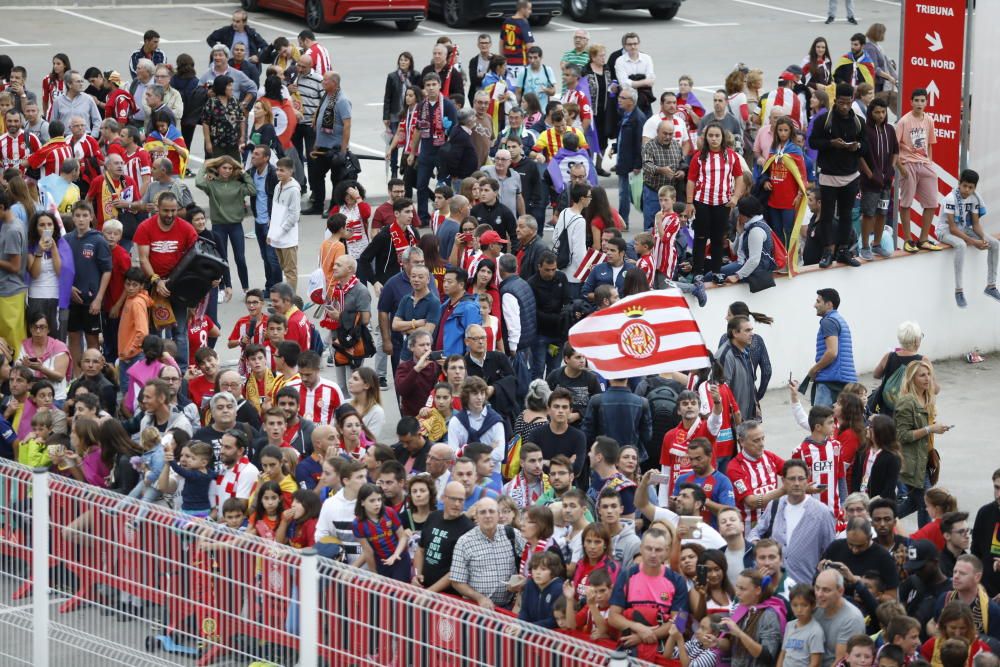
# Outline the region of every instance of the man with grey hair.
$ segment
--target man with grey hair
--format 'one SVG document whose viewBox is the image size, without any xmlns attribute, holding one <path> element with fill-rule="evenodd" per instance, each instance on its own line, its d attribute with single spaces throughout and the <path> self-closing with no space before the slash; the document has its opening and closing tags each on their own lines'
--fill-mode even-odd
<svg viewBox="0 0 1000 667">
<path fill-rule="evenodd" d="M 475 113 L 475 118 L 472 128 L 472 142 L 476 149 L 477 161 L 477 168 L 485 164 L 489 157 L 489 150 L 495 139 L 493 128 L 493 120 L 489 113 L 490 95 L 484 89 L 475 93 L 473 109 Z"/>
<path fill-rule="evenodd" d="M 516 256 L 518 264 L 518 274 L 525 280 L 530 279 L 538 271 L 538 264 L 542 254 L 550 248 L 539 234 L 537 219 L 530 215 L 521 215 L 517 220 L 515 230 L 518 250 Z"/>
<path fill-rule="evenodd" d="M 371 297 L 367 286 L 358 281 L 356 276 L 357 260 L 346 254 L 338 258 L 334 264 L 331 291 L 334 296 L 332 303 L 326 307 L 326 314 L 330 319 L 339 321 L 339 328 L 346 331 L 357 326 L 368 327 L 371 315 Z M 336 378 L 345 396 L 349 394 L 347 382 L 349 369 L 353 370 L 360 367 L 365 359 L 352 359 L 349 366 L 336 366 Z M 333 339 L 335 347 L 337 338 Z"/>
<path fill-rule="evenodd" d="M 326 174 L 330 173 L 331 183 L 336 184 L 345 178 L 347 164 L 346 160 L 350 145 L 352 122 L 352 106 L 350 101 L 343 93 L 341 87 L 341 76 L 337 72 L 327 71 L 323 76 L 322 84 L 325 96 L 319 105 L 315 117 L 310 119 L 315 135 L 315 141 L 310 153 L 309 186 L 313 193 L 312 205 L 302 214 L 325 214 Z"/>
<path fill-rule="evenodd" d="M 448 215 L 439 225 L 436 235 L 438 239 L 440 256 L 447 261 L 451 254 L 454 246 L 456 236 L 459 232 L 461 222 L 469 216 L 471 211 L 471 204 L 466 196 L 459 194 L 454 194 L 448 202 Z"/>
<path fill-rule="evenodd" d="M 66 127 L 72 127 L 72 119 L 77 117 L 83 120 L 86 132 L 95 138 L 99 135 L 101 122 L 101 115 L 93 98 L 83 92 L 88 84 L 81 74 L 73 69 L 64 73 L 63 78 L 65 85 L 65 94 L 57 97 L 53 100 L 49 115 L 49 122 L 58 120 Z"/>
<path fill-rule="evenodd" d="M 171 125 L 177 126 L 177 119 L 172 109 L 166 104 L 165 100 L 166 92 L 164 86 L 154 82 L 146 87 L 141 103 L 145 115 L 147 119 L 146 128 L 146 135 L 155 130 L 154 120 L 157 115 L 167 116 Z"/>
<path fill-rule="evenodd" d="M 521 377 L 518 367 L 519 360 L 530 373 L 531 361 L 531 349 L 537 334 L 537 321 L 536 304 L 533 291 L 526 281 L 517 274 L 517 258 L 509 253 L 501 256 L 498 261 L 498 267 L 501 280 L 499 290 L 500 294 L 503 325 L 501 331 L 504 343 L 504 348 L 513 359 L 516 374 Z M 522 395 L 527 390 L 527 381 L 522 388 L 519 381 L 519 389 Z"/>
<path fill-rule="evenodd" d="M 629 215 L 631 208 L 631 200 L 629 182 L 632 175 L 641 173 L 642 164 L 642 129 L 647 117 L 637 106 L 637 91 L 633 88 L 626 87 L 619 93 L 620 121 L 617 137 L 617 161 L 614 169 L 618 177 L 619 194 L 618 211 L 625 223 L 626 231 L 629 226 Z"/>
<path fill-rule="evenodd" d="M 394 330 L 393 323 L 401 303 L 406 296 L 412 294 L 413 289 L 410 280 L 411 271 L 415 268 L 425 266 L 423 251 L 417 246 L 408 246 L 400 255 L 400 271 L 386 281 L 378 298 L 378 330 L 381 338 L 380 353 L 376 355 L 376 370 L 381 380 L 386 375 L 386 355 L 390 356 L 393 377 L 399 364 L 404 345 L 404 334 Z"/>
<path fill-rule="evenodd" d="M 135 77 L 129 82 L 127 89 L 135 101 L 137 109 L 128 122 L 142 128 L 149 115 L 144 106 L 146 88 L 154 83 L 155 65 L 151 60 L 142 57 L 136 64 L 136 70 Z"/>
<path fill-rule="evenodd" d="M 158 197 L 160 193 L 168 191 L 175 195 L 182 209 L 192 206 L 194 202 L 192 194 L 189 189 L 173 172 L 173 165 L 169 159 L 164 156 L 153 161 L 150 175 L 151 179 L 142 196 L 142 202 L 147 212 L 155 211 Z"/>
<path fill-rule="evenodd" d="M 740 446 L 739 451 L 729 462 L 725 469 L 725 473 L 733 483 L 734 494 L 737 508 L 741 511 L 745 526 L 745 533 L 749 535 L 751 528 L 761 517 L 770 502 L 782 497 L 786 493 L 780 475 L 784 461 L 774 453 L 765 449 L 765 433 L 760 421 L 750 419 L 739 424 L 736 429 L 736 437 Z"/>
<path fill-rule="evenodd" d="M 259 87 L 242 72 L 229 65 L 230 49 L 225 44 L 218 43 L 213 46 L 210 54 L 212 65 L 199 79 L 198 85 L 210 87 L 217 77 L 225 75 L 233 79 L 234 96 L 239 100 L 245 113 L 249 111 L 257 93 Z M 145 96 L 135 96 L 140 100 Z"/>
<path fill-rule="evenodd" d="M 561 98 L 562 104 L 576 104 L 578 108 L 578 117 L 583 132 L 586 136 L 593 121 L 593 113 L 589 98 L 578 88 L 582 74 L 582 68 L 574 64 L 566 64 L 563 68 L 562 76 L 564 92 Z"/>
<path fill-rule="evenodd" d="M 462 108 L 457 113 L 458 128 L 452 131 L 447 141 L 448 148 L 443 154 L 439 168 L 439 179 L 452 182 L 456 187 L 460 180 L 468 177 L 479 168 L 481 164 L 475 142 L 476 113 L 470 109 Z"/>
<path fill-rule="evenodd" d="M 655 138 L 642 144 L 641 151 L 643 185 L 642 196 L 642 208 L 645 232 L 652 230 L 656 215 L 661 209 L 659 202 L 659 191 L 662 187 L 674 184 L 678 177 L 683 176 L 682 165 L 684 156 L 681 145 L 674 139 L 674 120 L 669 118 L 659 121 Z"/>
<path fill-rule="evenodd" d="M 512 157 L 510 151 L 505 148 L 501 148 L 494 154 L 494 164 L 486 166 L 482 170 L 487 176 L 496 179 L 500 185 L 499 198 L 502 204 L 516 214 L 520 216 L 525 214 L 525 202 L 522 192 L 520 174 L 512 169 Z"/>
<path fill-rule="evenodd" d="M 834 569 L 823 569 L 816 577 L 814 585 L 817 607 L 813 617 L 823 629 L 825 638 L 824 653 L 822 660 L 822 667 L 830 667 L 847 656 L 847 642 L 853 636 L 866 633 L 864 617 L 858 608 L 844 600 L 844 579 L 840 572 Z"/>
<path fill-rule="evenodd" d="M 207 425 L 199 428 L 193 433 L 192 438 L 211 444 L 217 461 L 221 445 L 221 440 L 226 431 L 233 428 L 238 428 L 248 432 L 247 425 L 237 422 L 238 401 L 235 395 L 228 391 L 223 390 L 213 394 L 208 401 L 208 405 L 210 417 Z M 203 410 L 203 405 L 199 407 L 199 411 Z"/>
</svg>

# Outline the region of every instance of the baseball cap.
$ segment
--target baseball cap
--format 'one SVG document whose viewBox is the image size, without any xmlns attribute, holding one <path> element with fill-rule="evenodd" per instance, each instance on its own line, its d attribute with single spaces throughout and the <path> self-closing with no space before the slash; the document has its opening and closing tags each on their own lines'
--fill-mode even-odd
<svg viewBox="0 0 1000 667">
<path fill-rule="evenodd" d="M 787 71 L 783 71 L 779 76 L 779 80 L 794 82 L 798 80 L 798 77 L 794 73 Z"/>
<path fill-rule="evenodd" d="M 934 562 L 938 560 L 940 556 L 939 550 L 931 541 L 922 539 L 911 542 L 907 549 L 907 560 L 904 565 L 904 569 L 908 572 L 913 573 L 918 571 L 923 568 L 928 561 Z"/>
<path fill-rule="evenodd" d="M 480 240 L 480 246 L 486 246 L 492 244 L 499 244 L 503 242 L 503 240 L 497 232 L 493 230 L 488 230 L 481 235 Z"/>
<path fill-rule="evenodd" d="M 117 86 L 122 84 L 121 75 L 117 71 L 111 71 L 106 78 L 109 81 Z"/>
</svg>

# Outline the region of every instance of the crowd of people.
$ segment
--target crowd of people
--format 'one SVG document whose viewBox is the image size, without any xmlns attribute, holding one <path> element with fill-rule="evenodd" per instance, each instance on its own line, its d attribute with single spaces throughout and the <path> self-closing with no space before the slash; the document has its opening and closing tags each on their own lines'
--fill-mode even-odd
<svg viewBox="0 0 1000 667">
<path fill-rule="evenodd" d="M 314 547 L 325 556 L 657 662 L 690 666 L 996 667 L 1000 638 L 1000 469 L 992 474 L 995 498 L 971 516 L 939 482 L 946 426 L 935 408 L 940 387 L 916 322 L 899 325 L 899 347 L 879 362 L 875 392 L 857 382 L 851 331 L 835 288 L 818 290 L 815 362 L 802 383 L 790 382 L 791 418 L 804 429 L 802 441 L 767 449 L 760 403 L 772 380 L 767 346 L 756 327 L 774 320 L 734 301 L 712 367 L 690 372 L 606 379 L 566 339 L 573 323 L 632 294 L 674 286 L 705 304 L 704 282 L 748 282 L 756 291 L 792 262 L 855 265 L 895 251 L 884 227 L 919 201 L 925 216 L 907 252 L 941 249 L 928 237 L 938 198 L 925 90 L 910 91 L 913 110 L 888 124 L 898 104 L 895 66 L 880 48 L 886 26 L 875 24 L 835 61 L 823 37 L 765 93 L 761 71 L 738 65 L 705 107 L 686 74 L 658 96 L 654 64 L 631 31 L 613 53 L 577 30 L 569 52 L 547 60 L 532 38 L 527 1 L 502 26 L 500 54 L 485 33 L 466 67 L 449 37 L 440 37 L 425 68 L 404 51 L 387 77 L 383 115 L 391 173 L 387 202 L 369 205 L 351 147 L 352 105 L 329 54 L 310 31 L 265 42 L 240 10 L 207 40 L 211 65 L 200 75 L 188 53 L 169 62 L 153 29 L 127 63 L 132 80 L 92 66 L 81 75 L 60 52 L 37 89 L 23 66 L 0 54 L 0 378 L 0 456 L 176 510 L 197 521 L 299 548 Z M 995 281 L 998 242 L 983 231 L 977 173 L 969 170 L 941 210 L 937 238 L 955 247 L 956 301 L 961 307 L 964 244 L 989 251 L 987 295 L 1000 300 Z M 186 259 L 208 243 L 229 264 L 193 307 L 180 292 Z M 308 278 L 299 271 L 299 222 L 322 214 L 327 229 Z M 233 300 L 233 263 L 246 313 L 234 322 L 220 322 L 218 305 Z M 243 222 L 250 211 L 264 277 L 250 272 Z M 616 207 L 599 180 L 613 164 L 619 187 Z M 223 335 L 239 364 L 224 368 L 215 349 Z M 899 520 L 915 512 L 919 529 L 906 536 Z M 190 153 L 200 126 L 205 160 Z M 643 228 L 626 240 L 634 207 Z M 861 233 L 852 231 L 855 206 L 861 209 Z M 897 173 L 903 197 L 892 201 Z"/>
</svg>

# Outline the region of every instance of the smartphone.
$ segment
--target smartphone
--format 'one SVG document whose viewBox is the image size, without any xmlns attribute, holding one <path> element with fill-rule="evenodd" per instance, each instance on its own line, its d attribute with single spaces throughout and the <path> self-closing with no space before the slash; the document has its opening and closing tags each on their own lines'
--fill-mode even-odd
<svg viewBox="0 0 1000 667">
<path fill-rule="evenodd" d="M 700 524 L 701 520 L 701 516 L 679 516 L 679 524 L 694 528 Z"/>
<path fill-rule="evenodd" d="M 431 351 L 429 358 L 430 361 L 438 361 L 442 359 L 444 355 L 444 351 Z"/>
<path fill-rule="evenodd" d="M 815 488 L 821 491 L 825 491 L 828 487 L 828 485 L 826 484 L 819 484 L 815 485 Z"/>
<path fill-rule="evenodd" d="M 512 574 L 507 583 L 507 587 L 515 587 L 519 586 L 524 583 L 527 579 L 523 575 L 517 574 Z"/>
<path fill-rule="evenodd" d="M 714 622 L 710 622 L 710 627 L 713 634 L 717 636 L 723 629 L 722 625 L 718 623 Z"/>
<path fill-rule="evenodd" d="M 37 357 L 31 356 L 33 357 L 28 357 L 28 361 L 32 362 L 33 363 L 37 363 L 39 362 L 39 358 Z"/>
<path fill-rule="evenodd" d="M 707 586 L 707 564 L 697 564 L 696 567 L 696 581 L 698 585 L 703 586 Z"/>
<path fill-rule="evenodd" d="M 53 236 L 53 230 L 49 229 L 45 229 L 47 230 L 43 230 L 41 236 L 43 240 L 51 240 Z"/>
</svg>

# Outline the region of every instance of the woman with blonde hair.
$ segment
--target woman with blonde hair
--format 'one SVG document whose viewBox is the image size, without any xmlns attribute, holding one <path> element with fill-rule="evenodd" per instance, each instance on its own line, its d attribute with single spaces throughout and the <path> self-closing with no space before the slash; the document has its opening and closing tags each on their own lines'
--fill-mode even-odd
<svg viewBox="0 0 1000 667">
<path fill-rule="evenodd" d="M 919 324 L 912 321 L 904 321 L 897 327 L 897 340 L 900 346 L 884 355 L 873 370 L 873 377 L 881 380 L 881 385 L 876 391 L 872 404 L 868 407 L 872 411 L 891 415 L 894 409 L 884 403 L 882 395 L 887 385 L 900 368 L 904 368 L 913 362 L 925 359 L 918 351 L 923 339 L 923 334 Z M 934 386 L 934 394 L 939 393 L 940 388 L 935 379 Z"/>
<path fill-rule="evenodd" d="M 759 129 L 761 122 L 760 114 L 761 110 L 760 97 L 761 99 L 761 89 L 763 85 L 763 71 L 759 69 L 751 69 L 745 76 L 745 93 L 750 119 L 750 123 L 747 129 L 755 137 L 757 129 Z"/>
<path fill-rule="evenodd" d="M 274 125 L 275 117 L 271 102 L 266 99 L 262 98 L 256 101 L 252 109 L 250 120 L 252 124 L 248 129 L 248 134 L 244 157 L 244 163 L 249 170 L 252 151 L 257 146 L 266 146 L 271 150 L 270 159 L 273 165 L 279 158 L 284 156 L 284 148 L 279 139 Z"/>
<path fill-rule="evenodd" d="M 254 197 L 257 192 L 251 176 L 245 172 L 241 164 L 228 154 L 205 161 L 196 178 L 196 187 L 207 193 L 209 198 L 209 215 L 212 225 L 211 231 L 223 259 L 228 261 L 228 241 L 232 244 L 239 277 L 244 294 L 249 288 L 248 270 L 245 255 L 245 243 L 242 225 L 247 197 Z M 227 268 L 223 277 L 224 299 L 227 303 L 232 297 L 232 285 L 230 273 Z"/>
<path fill-rule="evenodd" d="M 931 471 L 939 457 L 934 452 L 934 436 L 946 433 L 952 427 L 936 422 L 936 383 L 933 366 L 928 360 L 923 359 L 907 364 L 899 397 L 895 405 L 894 417 L 898 441 L 901 445 L 903 461 L 899 479 L 906 485 L 906 499 L 900 503 L 898 515 L 901 519 L 914 511 L 918 511 L 918 524 L 921 528 L 931 520 L 925 506 L 924 493 L 931 483 Z"/>
</svg>

